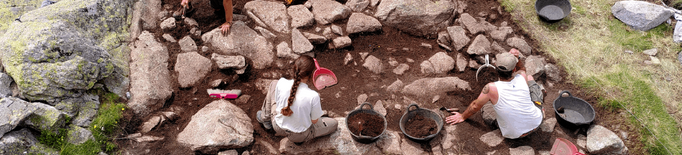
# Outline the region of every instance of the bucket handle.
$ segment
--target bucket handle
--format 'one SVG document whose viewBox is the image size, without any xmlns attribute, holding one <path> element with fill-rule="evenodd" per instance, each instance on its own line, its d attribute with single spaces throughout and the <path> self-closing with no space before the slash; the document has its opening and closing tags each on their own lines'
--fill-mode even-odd
<svg viewBox="0 0 682 155">
<path fill-rule="evenodd" d="M 559 93 L 559 97 L 564 97 L 562 95 L 563 93 L 567 93 L 569 96 L 567 97 L 573 97 L 571 93 L 567 90 L 564 90 Z"/>
<path fill-rule="evenodd" d="M 373 104 L 372 106 L 369 102 L 366 102 L 362 103 L 358 109 L 358 110 L 363 109 L 364 106 L 367 105 L 370 107 L 370 110 L 375 110 L 373 108 Z"/>
<path fill-rule="evenodd" d="M 416 103 L 412 103 L 409 105 L 408 106 L 406 110 L 406 113 L 410 113 L 408 112 L 413 111 L 420 109 Z M 413 106 L 417 108 L 414 110 L 410 110 Z"/>
</svg>

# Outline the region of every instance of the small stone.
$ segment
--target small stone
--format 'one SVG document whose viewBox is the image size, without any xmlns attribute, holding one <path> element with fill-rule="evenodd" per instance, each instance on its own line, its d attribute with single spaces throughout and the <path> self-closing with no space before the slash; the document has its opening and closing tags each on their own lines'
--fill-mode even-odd
<svg viewBox="0 0 682 155">
<path fill-rule="evenodd" d="M 208 52 L 209 48 L 210 47 L 204 46 L 202 46 L 201 49 L 202 53 L 204 53 Z"/>
<path fill-rule="evenodd" d="M 494 147 L 500 144 L 504 139 L 502 136 L 501 132 L 499 129 L 487 133 L 481 136 L 479 139 L 490 147 Z"/>
<path fill-rule="evenodd" d="M 432 98 L 432 103 L 433 103 L 437 102 L 440 98 L 440 95 L 435 95 L 437 96 L 434 96 L 433 100 Z"/>
<path fill-rule="evenodd" d="M 579 134 L 577 138 L 576 139 L 576 145 L 582 148 L 585 148 L 586 146 L 586 141 L 587 137 L 585 135 Z"/>
<path fill-rule="evenodd" d="M 379 100 L 375 103 L 374 108 L 374 110 L 383 116 L 386 116 L 387 112 L 387 111 L 383 104 L 381 100 Z"/>
<path fill-rule="evenodd" d="M 629 54 L 633 54 L 634 52 L 630 50 L 625 50 L 624 52 Z"/>
<path fill-rule="evenodd" d="M 661 63 L 661 62 L 658 58 L 651 56 L 650 57 L 652 64 L 656 65 L 660 65 Z"/>
<path fill-rule="evenodd" d="M 150 131 L 159 125 L 165 120 L 163 117 L 158 116 L 154 116 L 150 118 L 150 119 L 143 123 L 140 130 L 141 133 L 146 133 Z"/>
<path fill-rule="evenodd" d="M 176 26 L 176 19 L 174 18 L 167 18 L 167 19 L 163 21 L 160 25 L 161 29 L 166 30 L 170 30 L 175 28 Z"/>
<path fill-rule="evenodd" d="M 628 133 L 624 131 L 621 131 L 620 134 L 621 138 L 627 140 L 628 138 Z"/>
<path fill-rule="evenodd" d="M 298 29 L 294 28 L 291 32 L 292 44 L 292 49 L 294 53 L 300 54 L 305 53 L 311 51 L 314 47 L 310 42 Z"/>
<path fill-rule="evenodd" d="M 469 60 L 469 64 L 468 65 L 469 67 L 475 69 L 477 69 L 482 65 L 478 64 L 479 63 L 475 60 Z"/>
<path fill-rule="evenodd" d="M 186 18 L 188 17 L 184 18 L 183 22 L 187 25 L 191 27 L 198 27 L 199 25 L 197 21 L 191 18 Z"/>
<path fill-rule="evenodd" d="M 364 67 L 376 74 L 379 74 L 383 72 L 384 67 L 380 59 L 377 58 L 373 56 L 368 56 L 363 65 L 363 67 Z"/>
<path fill-rule="evenodd" d="M 323 36 L 311 33 L 306 32 L 302 32 L 302 34 L 311 42 L 309 43 L 316 44 L 322 44 L 326 42 L 327 40 L 328 39 Z"/>
<path fill-rule="evenodd" d="M 327 38 L 330 39 L 331 39 L 335 36 L 331 29 L 331 27 L 327 27 L 323 29 L 323 31 L 322 35 Z"/>
<path fill-rule="evenodd" d="M 357 97 L 357 101 L 358 105 L 359 105 L 367 101 L 368 97 L 368 95 L 366 94 L 362 94 Z"/>
<path fill-rule="evenodd" d="M 514 155 L 534 155 L 535 153 L 533 148 L 529 146 L 521 146 L 519 147 L 513 148 L 509 148 L 509 154 Z"/>
<path fill-rule="evenodd" d="M 195 27 L 194 27 L 189 31 L 191 32 L 189 32 L 192 37 L 195 38 L 201 38 L 201 30 L 199 28 Z"/>
<path fill-rule="evenodd" d="M 421 45 L 419 46 L 424 47 L 430 49 L 432 49 L 432 45 L 427 43 L 421 43 Z"/>
<path fill-rule="evenodd" d="M 255 30 L 259 32 L 260 32 L 261 36 L 265 37 L 266 39 L 271 40 L 276 38 L 276 35 L 270 31 L 262 27 L 258 26 L 257 26 L 253 29 Z"/>
<path fill-rule="evenodd" d="M 348 36 L 344 36 L 342 37 L 338 37 L 334 39 L 333 40 L 333 44 L 335 48 L 344 48 L 350 46 L 352 42 L 350 38 Z"/>
<path fill-rule="evenodd" d="M 456 67 L 457 69 L 460 73 L 464 72 L 468 64 L 468 62 L 465 57 L 462 53 L 458 53 L 456 57 Z"/>
<path fill-rule="evenodd" d="M 452 51 L 451 43 L 451 39 L 447 31 L 442 31 L 438 33 L 438 35 L 437 44 L 441 47 L 448 51 Z"/>
<path fill-rule="evenodd" d="M 403 51 L 410 51 L 410 49 L 408 48 L 402 48 Z"/>
<path fill-rule="evenodd" d="M 340 36 L 343 36 L 344 34 L 342 28 L 340 26 L 333 24 L 332 23 L 331 28 L 332 32 Z"/>
<path fill-rule="evenodd" d="M 409 70 L 409 65 L 402 63 L 404 64 L 401 64 L 393 70 L 393 74 L 394 73 L 398 75 L 402 75 L 405 71 Z"/>
<path fill-rule="evenodd" d="M 218 80 L 214 80 L 209 83 L 210 86 L 214 88 L 217 87 L 223 82 L 222 79 L 216 79 Z"/>
<path fill-rule="evenodd" d="M 404 85 L 402 81 L 398 79 L 386 88 L 388 92 L 396 93 L 397 92 L 401 90 Z"/>
<path fill-rule="evenodd" d="M 173 43 L 177 42 L 177 41 L 174 37 L 169 34 L 163 34 L 162 37 L 167 41 Z"/>
<path fill-rule="evenodd" d="M 397 104 L 395 104 L 394 107 L 395 109 L 400 110 L 401 110 L 402 106 L 403 105 Z"/>
<path fill-rule="evenodd" d="M 554 129 L 557 122 L 556 118 L 552 117 L 552 118 L 547 119 L 542 122 L 541 127 L 542 131 L 545 132 L 552 132 Z"/>
<path fill-rule="evenodd" d="M 657 48 L 652 48 L 654 49 L 650 49 L 643 51 L 643 53 L 648 55 L 651 56 L 655 56 L 658 52 Z"/>
<path fill-rule="evenodd" d="M 359 53 L 363 61 L 367 58 L 368 55 L 369 57 L 369 52 L 361 52 Z"/>
<path fill-rule="evenodd" d="M 178 42 L 180 46 L 182 51 L 185 52 L 190 52 L 197 51 L 197 46 L 193 39 L 189 36 L 186 36 L 181 39 L 180 38 L 179 42 Z"/>
<path fill-rule="evenodd" d="M 353 55 L 352 57 L 351 53 L 347 53 L 344 59 L 344 65 L 346 65 L 350 62 L 353 61 Z"/>
<path fill-rule="evenodd" d="M 389 57 L 389 65 L 394 66 L 394 67 L 398 65 L 399 63 L 395 58 L 391 57 Z"/>
<path fill-rule="evenodd" d="M 409 63 L 413 63 L 416 61 L 410 58 L 406 58 L 406 61 Z"/>
</svg>

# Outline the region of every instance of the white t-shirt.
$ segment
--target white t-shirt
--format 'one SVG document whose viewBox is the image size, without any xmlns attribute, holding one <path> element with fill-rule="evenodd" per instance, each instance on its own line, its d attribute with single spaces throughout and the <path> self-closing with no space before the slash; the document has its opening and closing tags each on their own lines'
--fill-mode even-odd
<svg viewBox="0 0 682 155">
<path fill-rule="evenodd" d="M 529 88 L 525 80 L 522 75 L 517 74 L 512 81 L 508 82 L 500 81 L 495 82 L 499 96 L 497 103 L 493 106 L 497 114 L 497 121 L 503 136 L 507 138 L 518 138 L 523 134 L 528 132 L 534 129 L 540 125 L 542 120 L 542 114 L 540 109 L 536 107 L 531 100 Z"/>
<path fill-rule="evenodd" d="M 311 120 L 319 119 L 323 114 L 319 94 L 315 91 L 309 88 L 307 84 L 301 82 L 296 92 L 294 102 L 290 107 L 293 112 L 293 114 L 289 116 L 285 116 L 281 114 L 281 109 L 287 106 L 289 96 L 292 87 L 295 81 L 283 78 L 280 78 L 277 84 L 275 94 L 275 98 L 277 105 L 274 119 L 278 126 L 283 129 L 298 133 L 302 132 L 308 129 L 312 124 Z"/>
</svg>

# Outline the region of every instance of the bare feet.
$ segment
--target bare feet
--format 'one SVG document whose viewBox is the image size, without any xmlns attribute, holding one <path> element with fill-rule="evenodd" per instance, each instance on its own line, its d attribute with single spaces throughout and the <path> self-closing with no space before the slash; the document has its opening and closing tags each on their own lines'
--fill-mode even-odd
<svg viewBox="0 0 682 155">
<path fill-rule="evenodd" d="M 226 35 L 229 31 L 231 27 L 231 22 L 224 22 L 226 23 L 222 24 L 220 28 L 223 35 Z"/>
</svg>

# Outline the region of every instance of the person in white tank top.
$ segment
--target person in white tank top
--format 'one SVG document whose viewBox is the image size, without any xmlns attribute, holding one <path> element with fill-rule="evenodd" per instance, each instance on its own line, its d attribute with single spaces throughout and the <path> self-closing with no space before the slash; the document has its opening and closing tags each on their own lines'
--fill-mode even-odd
<svg viewBox="0 0 682 155">
<path fill-rule="evenodd" d="M 523 62 L 518 60 L 521 54 L 518 50 L 512 49 L 511 51 L 496 55 L 497 60 L 495 64 L 500 77 L 500 81 L 488 83 L 483 89 L 477 99 L 475 99 L 463 113 L 454 112 L 446 118 L 446 123 L 454 125 L 462 122 L 477 112 L 489 101 L 493 104 L 494 109 L 497 114 L 497 122 L 504 138 L 514 139 L 524 137 L 536 130 L 542 122 L 544 115 L 540 105 L 542 101 L 543 95 L 541 89 L 531 76 L 525 75 L 525 68 Z"/>
</svg>

